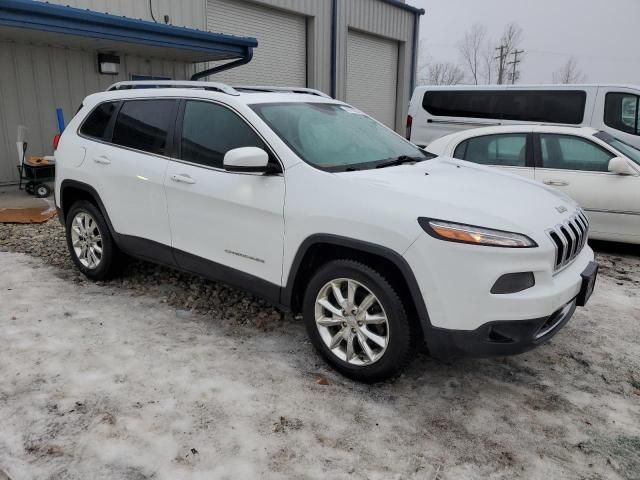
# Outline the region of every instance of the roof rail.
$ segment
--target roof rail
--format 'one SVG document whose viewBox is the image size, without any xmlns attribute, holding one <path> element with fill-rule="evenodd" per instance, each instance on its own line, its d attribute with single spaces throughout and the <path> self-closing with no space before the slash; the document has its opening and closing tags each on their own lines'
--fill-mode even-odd
<svg viewBox="0 0 640 480">
<path fill-rule="evenodd" d="M 238 91 L 257 92 L 273 92 L 292 93 L 309 94 L 331 99 L 332 97 L 321 91 L 315 89 L 300 87 L 289 87 L 267 86 L 246 86 L 234 86 L 233 88 Z"/>
<path fill-rule="evenodd" d="M 218 91 L 230 95 L 236 96 L 241 95 L 233 88 L 223 83 L 217 82 L 191 81 L 161 80 L 146 80 L 142 81 L 123 81 L 115 83 L 108 87 L 107 91 L 147 88 L 185 88 L 209 90 Z"/>
</svg>

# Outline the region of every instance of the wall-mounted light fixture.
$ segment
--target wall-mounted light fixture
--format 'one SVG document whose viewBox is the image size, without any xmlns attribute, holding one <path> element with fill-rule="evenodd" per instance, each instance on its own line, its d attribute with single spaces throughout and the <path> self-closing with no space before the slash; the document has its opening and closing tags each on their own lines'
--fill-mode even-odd
<svg viewBox="0 0 640 480">
<path fill-rule="evenodd" d="M 119 73 L 120 57 L 116 55 L 98 53 L 98 61 L 99 73 L 104 74 L 112 75 L 116 75 Z"/>
</svg>

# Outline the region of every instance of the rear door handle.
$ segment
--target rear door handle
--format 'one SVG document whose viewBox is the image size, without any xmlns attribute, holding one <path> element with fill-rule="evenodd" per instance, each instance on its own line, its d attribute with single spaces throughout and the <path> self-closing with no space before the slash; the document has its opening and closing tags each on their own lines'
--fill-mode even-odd
<svg viewBox="0 0 640 480">
<path fill-rule="evenodd" d="M 544 180 L 543 183 L 547 185 L 554 186 L 568 186 L 569 184 L 569 182 L 564 181 L 548 180 Z"/>
<path fill-rule="evenodd" d="M 104 165 L 108 165 L 112 163 L 111 162 L 107 156 L 101 155 L 102 156 L 94 157 L 93 160 L 94 162 L 100 164 Z"/>
<path fill-rule="evenodd" d="M 175 175 L 171 175 L 171 180 L 178 183 L 193 184 L 197 183 L 196 182 L 193 178 L 188 175 L 184 174 L 173 174 Z"/>
</svg>

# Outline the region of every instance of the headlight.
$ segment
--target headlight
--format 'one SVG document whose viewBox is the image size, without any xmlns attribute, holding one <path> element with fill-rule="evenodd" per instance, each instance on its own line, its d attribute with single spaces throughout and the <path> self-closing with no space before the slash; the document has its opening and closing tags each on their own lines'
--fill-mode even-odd
<svg viewBox="0 0 640 480">
<path fill-rule="evenodd" d="M 420 225 L 427 233 L 435 238 L 455 242 L 487 246 L 511 248 L 530 248 L 538 246 L 535 241 L 525 235 L 516 233 L 457 223 L 421 217 L 418 221 Z"/>
</svg>

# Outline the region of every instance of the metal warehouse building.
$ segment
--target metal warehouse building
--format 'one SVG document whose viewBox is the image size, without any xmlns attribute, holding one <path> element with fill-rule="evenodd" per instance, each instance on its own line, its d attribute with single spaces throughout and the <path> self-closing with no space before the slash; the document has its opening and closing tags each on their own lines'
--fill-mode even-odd
<svg viewBox="0 0 640 480">
<path fill-rule="evenodd" d="M 414 85 L 419 18 L 424 12 L 397 0 L 130 0 L 54 0 L 48 3 L 32 0 L 0 0 L 0 162 L 0 184 L 17 182 L 17 127 L 24 124 L 29 130 L 29 155 L 50 154 L 52 137 L 57 133 L 56 107 L 62 108 L 67 119 L 71 117 L 87 94 L 104 89 L 116 81 L 136 79 L 187 79 L 198 72 L 233 62 L 237 67 L 216 73 L 206 78 L 235 85 L 261 85 L 306 87 L 318 89 L 358 107 L 397 131 L 403 130 L 409 98 Z"/>
</svg>

